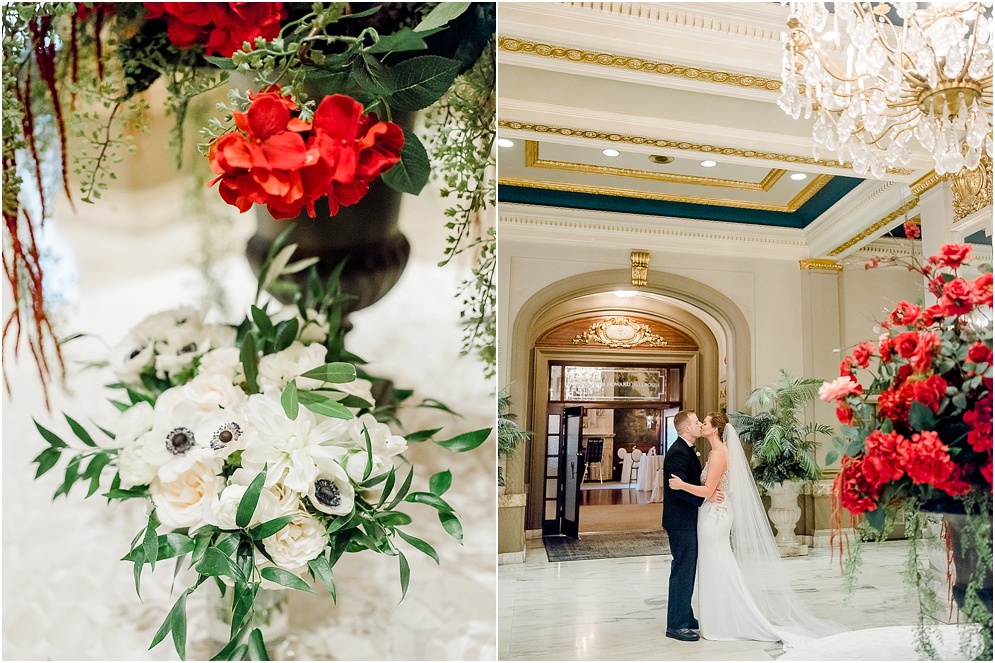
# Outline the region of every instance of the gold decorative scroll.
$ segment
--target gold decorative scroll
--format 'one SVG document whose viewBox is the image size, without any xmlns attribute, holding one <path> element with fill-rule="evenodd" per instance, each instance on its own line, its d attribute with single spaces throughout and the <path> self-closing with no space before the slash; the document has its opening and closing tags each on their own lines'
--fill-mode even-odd
<svg viewBox="0 0 995 663">
<path fill-rule="evenodd" d="M 642 251 L 632 251 L 630 255 L 631 267 L 631 282 L 633 286 L 644 286 L 647 284 L 648 268 L 650 257 L 648 252 Z"/>
<path fill-rule="evenodd" d="M 586 345 L 595 344 L 600 344 L 613 348 L 632 348 L 644 344 L 653 347 L 659 347 L 667 345 L 667 341 L 660 336 L 653 333 L 649 325 L 637 323 L 626 317 L 611 317 L 593 324 L 587 331 L 573 339 L 573 343 Z"/>
<path fill-rule="evenodd" d="M 953 192 L 954 212 L 954 218 L 958 221 L 992 204 L 992 169 L 993 165 L 991 158 L 983 153 L 978 169 L 970 170 L 963 169 L 956 174 L 950 177 Z"/>
<path fill-rule="evenodd" d="M 843 265 L 838 261 L 834 259 L 816 258 L 804 259 L 799 261 L 799 266 L 801 270 L 841 271 L 843 270 Z"/>
</svg>

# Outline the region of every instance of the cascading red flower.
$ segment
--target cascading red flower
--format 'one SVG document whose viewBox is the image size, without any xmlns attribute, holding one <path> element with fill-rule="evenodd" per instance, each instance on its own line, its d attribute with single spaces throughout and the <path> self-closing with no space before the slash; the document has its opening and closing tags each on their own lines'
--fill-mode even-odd
<svg viewBox="0 0 995 663">
<path fill-rule="evenodd" d="M 854 457 L 844 456 L 841 462 L 841 469 L 834 481 L 834 493 L 839 496 L 842 507 L 854 514 L 858 515 L 877 508 L 877 500 L 880 495 L 880 489 L 873 486 L 868 482 L 862 471 L 863 460 Z"/>
<path fill-rule="evenodd" d="M 208 185 L 220 182 L 219 191 L 224 200 L 244 212 L 254 204 L 264 204 L 274 218 L 294 218 L 306 210 L 313 219 L 316 215 L 314 204 L 319 199 L 327 196 L 330 214 L 336 214 L 341 206 L 355 204 L 367 193 L 370 182 L 398 162 L 404 139 L 402 129 L 395 124 L 379 121 L 375 114 L 363 115 L 362 104 L 344 95 L 332 95 L 323 99 L 316 110 L 312 124 L 299 120 L 297 107 L 277 91 L 251 95 L 248 111 L 234 113 L 237 131 L 225 135 L 211 145 L 210 156 L 212 168 L 219 176 Z"/>
<path fill-rule="evenodd" d="M 179 48 L 188 48 L 199 45 L 205 46 L 205 53 L 229 57 L 242 47 L 243 42 L 251 42 L 260 37 L 270 40 L 278 36 L 283 10 L 283 2 L 144 2 L 149 18 L 161 18 L 165 20 L 170 41 Z"/>
<path fill-rule="evenodd" d="M 929 263 L 952 269 L 956 269 L 961 266 L 964 262 L 970 256 L 972 248 L 972 244 L 952 244 L 942 246 L 939 253 L 929 258 Z"/>
</svg>

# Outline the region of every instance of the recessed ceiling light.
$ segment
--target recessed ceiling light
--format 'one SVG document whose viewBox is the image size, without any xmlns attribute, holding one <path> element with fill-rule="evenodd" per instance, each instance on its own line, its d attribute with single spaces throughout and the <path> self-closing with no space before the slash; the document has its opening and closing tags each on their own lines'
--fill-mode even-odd
<svg viewBox="0 0 995 663">
<path fill-rule="evenodd" d="M 807 174 L 803 173 L 794 173 L 789 176 L 793 180 L 803 180 L 807 178 Z"/>
<path fill-rule="evenodd" d="M 674 157 L 663 155 L 651 155 L 647 158 L 652 162 L 656 164 L 665 165 L 674 162 Z"/>
<path fill-rule="evenodd" d="M 500 138 L 496 141 L 499 147 L 514 147 L 514 141 L 504 138 Z"/>
<path fill-rule="evenodd" d="M 614 296 L 621 298 L 630 298 L 635 296 L 638 294 L 636 291 L 626 290 L 618 290 L 614 291 Z"/>
<path fill-rule="evenodd" d="M 615 157 L 619 156 L 620 152 L 618 150 L 612 149 L 608 148 L 610 149 L 605 149 L 601 152 L 606 156 L 611 157 Z"/>
<path fill-rule="evenodd" d="M 715 161 L 711 160 L 706 160 L 701 162 L 701 166 L 708 168 L 709 168 L 713 167 L 717 165 Z"/>
</svg>

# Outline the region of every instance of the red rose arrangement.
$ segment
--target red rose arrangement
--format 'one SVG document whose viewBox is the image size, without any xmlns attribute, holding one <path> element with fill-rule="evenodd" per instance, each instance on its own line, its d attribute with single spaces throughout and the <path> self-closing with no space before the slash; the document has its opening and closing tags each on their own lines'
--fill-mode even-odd
<svg viewBox="0 0 995 663">
<path fill-rule="evenodd" d="M 925 504 L 932 501 L 964 499 L 969 493 L 992 494 L 992 266 L 981 265 L 981 275 L 969 281 L 957 273 L 971 253 L 971 245 L 948 245 L 924 263 L 908 266 L 922 273 L 937 303 L 926 308 L 903 300 L 881 324 L 885 331 L 876 343 L 862 342 L 841 362 L 840 378 L 822 385 L 820 399 L 835 403 L 844 438 L 836 444 L 842 452 L 841 470 L 835 481 L 834 492 L 838 504 L 853 514 L 862 514 L 880 530 L 886 512 L 902 503 Z M 856 370 L 868 370 L 874 378 L 863 387 L 858 381 Z"/>
<path fill-rule="evenodd" d="M 206 54 L 229 57 L 242 47 L 243 42 L 252 42 L 259 37 L 269 40 L 279 35 L 283 13 L 283 2 L 144 2 L 144 6 L 150 19 L 165 19 L 169 39 L 178 48 L 185 49 L 200 45 L 204 45 Z"/>
<path fill-rule="evenodd" d="M 403 130 L 394 123 L 380 121 L 375 113 L 364 114 L 362 105 L 350 97 L 338 94 L 325 97 L 317 107 L 311 122 L 301 121 L 298 107 L 276 89 L 251 95 L 247 111 L 233 113 L 236 129 L 211 143 L 209 155 L 213 171 L 219 175 L 207 185 L 218 183 L 221 197 L 244 213 L 254 204 L 266 205 L 270 214 L 277 219 L 294 218 L 306 210 L 313 219 L 316 215 L 314 205 L 319 198 L 327 197 L 330 214 L 335 215 L 341 206 L 355 204 L 368 193 L 369 184 L 399 161 L 404 139 Z"/>
</svg>

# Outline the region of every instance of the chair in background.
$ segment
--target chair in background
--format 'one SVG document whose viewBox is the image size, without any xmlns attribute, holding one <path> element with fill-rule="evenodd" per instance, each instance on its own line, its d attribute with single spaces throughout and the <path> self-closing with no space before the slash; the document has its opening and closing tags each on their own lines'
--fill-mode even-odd
<svg viewBox="0 0 995 663">
<path fill-rule="evenodd" d="M 586 445 L 585 458 L 586 462 L 584 474 L 584 481 L 589 476 L 593 479 L 594 469 L 598 474 L 598 481 L 603 484 L 602 454 L 603 456 L 604 438 L 589 438 Z"/>
<path fill-rule="evenodd" d="M 642 452 L 639 448 L 634 448 L 631 453 L 632 458 L 632 462 L 630 469 L 628 482 L 630 485 L 634 482 L 633 473 L 635 473 L 635 480 L 638 480 L 638 475 L 642 457 Z"/>
</svg>

